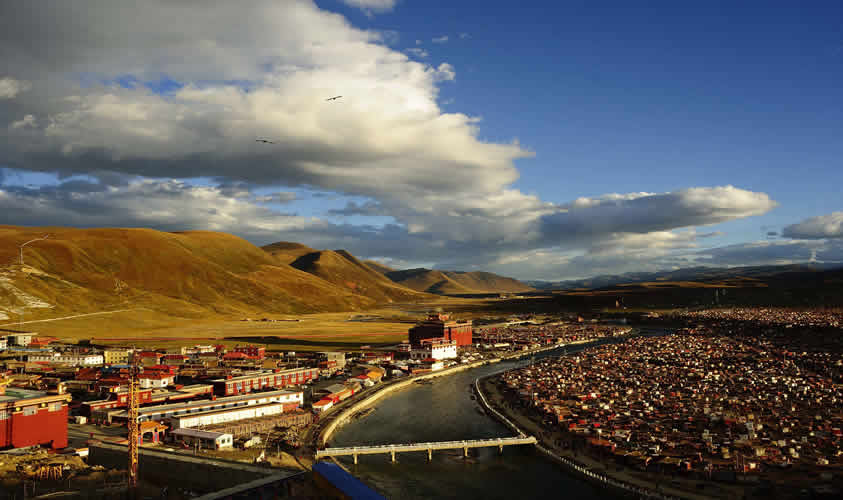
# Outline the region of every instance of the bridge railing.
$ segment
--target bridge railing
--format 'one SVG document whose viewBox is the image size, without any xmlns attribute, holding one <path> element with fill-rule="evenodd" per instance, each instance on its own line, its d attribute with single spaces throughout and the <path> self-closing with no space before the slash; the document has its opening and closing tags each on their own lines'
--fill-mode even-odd
<svg viewBox="0 0 843 500">
<path fill-rule="evenodd" d="M 523 437 L 515 437 L 469 440 L 434 442 L 410 443 L 387 444 L 379 445 L 333 448 L 327 448 L 323 450 L 318 450 L 316 455 L 325 456 L 329 456 L 333 454 L 374 453 L 381 451 L 386 452 L 403 449 L 414 449 L 419 450 L 448 448 L 483 447 L 503 446 L 527 444 L 534 444 L 538 441 L 533 437 L 521 436 Z"/>
</svg>

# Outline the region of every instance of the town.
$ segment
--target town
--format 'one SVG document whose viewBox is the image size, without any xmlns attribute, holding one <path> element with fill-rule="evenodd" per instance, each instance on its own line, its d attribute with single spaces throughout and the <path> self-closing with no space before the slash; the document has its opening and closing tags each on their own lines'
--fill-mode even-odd
<svg viewBox="0 0 843 500">
<path fill-rule="evenodd" d="M 615 464 L 660 477 L 770 484 L 789 489 L 809 489 L 830 481 L 843 462 L 843 350 L 827 348 L 840 345 L 839 313 L 756 309 L 712 310 L 678 315 L 696 324 L 666 336 L 641 336 L 622 343 L 603 345 L 573 355 L 546 359 L 533 365 L 499 375 L 497 382 L 509 405 L 529 412 L 561 449 L 576 450 L 603 463 Z M 815 335 L 810 348 L 795 348 L 793 342 L 804 337 L 795 331 L 789 337 L 770 327 L 771 323 L 794 328 L 833 329 L 834 343 Z"/>
<path fill-rule="evenodd" d="M 499 325 L 474 327 L 471 320 L 453 320 L 448 314 L 433 313 L 408 331 L 408 339 L 400 344 L 352 351 L 269 351 L 262 345 L 197 345 L 166 349 L 140 349 L 112 346 L 100 347 L 39 336 L 33 332 L 5 331 L 0 350 L 0 415 L 6 424 L 0 428 L 0 448 L 34 451 L 42 447 L 60 455 L 84 457 L 99 442 L 126 445 L 131 438 L 132 401 L 137 402 L 134 411 L 138 444 L 144 448 L 159 448 L 194 455 L 221 456 L 241 461 L 283 464 L 276 459 L 284 452 L 298 459 L 306 435 L 314 423 L 371 388 L 393 380 L 441 371 L 457 366 L 521 355 L 550 347 L 582 343 L 627 334 L 630 327 L 561 320 L 511 320 Z"/>
</svg>

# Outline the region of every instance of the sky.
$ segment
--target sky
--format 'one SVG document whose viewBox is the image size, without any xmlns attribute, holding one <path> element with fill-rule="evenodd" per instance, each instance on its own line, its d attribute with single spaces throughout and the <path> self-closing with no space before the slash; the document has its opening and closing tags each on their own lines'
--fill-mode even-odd
<svg viewBox="0 0 843 500">
<path fill-rule="evenodd" d="M 522 279 L 564 280 L 606 274 L 691 267 L 843 262 L 843 10 L 840 2 L 623 2 L 531 2 L 404 0 L 165 0 L 91 0 L 0 3 L 0 224 L 90 227 L 150 227 L 166 231 L 207 230 L 231 232 L 258 245 L 293 240 L 318 248 L 344 249 L 391 266 L 490 271 Z"/>
</svg>

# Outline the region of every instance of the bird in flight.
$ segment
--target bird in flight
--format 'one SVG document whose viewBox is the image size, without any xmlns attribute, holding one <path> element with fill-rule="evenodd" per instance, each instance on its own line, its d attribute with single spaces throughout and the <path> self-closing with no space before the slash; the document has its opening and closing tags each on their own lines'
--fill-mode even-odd
<svg viewBox="0 0 843 500">
<path fill-rule="evenodd" d="M 338 99 L 342 97 L 343 96 L 340 95 L 336 96 L 326 99 L 326 101 L 330 101 Z"/>
<path fill-rule="evenodd" d="M 256 142 L 271 144 L 274 144 L 274 142 L 266 139 L 256 139 Z"/>
</svg>

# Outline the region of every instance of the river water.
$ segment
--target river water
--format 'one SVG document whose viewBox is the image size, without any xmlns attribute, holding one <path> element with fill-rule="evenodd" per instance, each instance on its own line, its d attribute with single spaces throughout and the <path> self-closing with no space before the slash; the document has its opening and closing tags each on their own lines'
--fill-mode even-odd
<svg viewBox="0 0 843 500">
<path fill-rule="evenodd" d="M 469 459 L 462 458 L 462 450 L 433 451 L 433 462 L 427 462 L 427 452 L 398 453 L 394 464 L 388 455 L 361 455 L 356 466 L 350 457 L 343 457 L 342 462 L 352 473 L 390 499 L 418 499 L 441 498 L 479 499 L 562 498 L 573 500 L 608 497 L 609 493 L 581 480 L 541 455 L 531 446 L 509 446 L 501 455 L 496 447 L 471 450 Z M 511 431 L 483 412 L 471 389 L 476 378 L 509 370 L 528 364 L 530 359 L 498 363 L 435 379 L 428 385 L 415 384 L 378 402 L 373 413 L 365 417 L 350 421 L 334 434 L 329 443 L 330 447 L 490 438 L 512 436 Z M 534 359 L 563 354 L 558 349 L 537 355 Z M 571 347 L 568 353 L 582 349 Z"/>
</svg>

